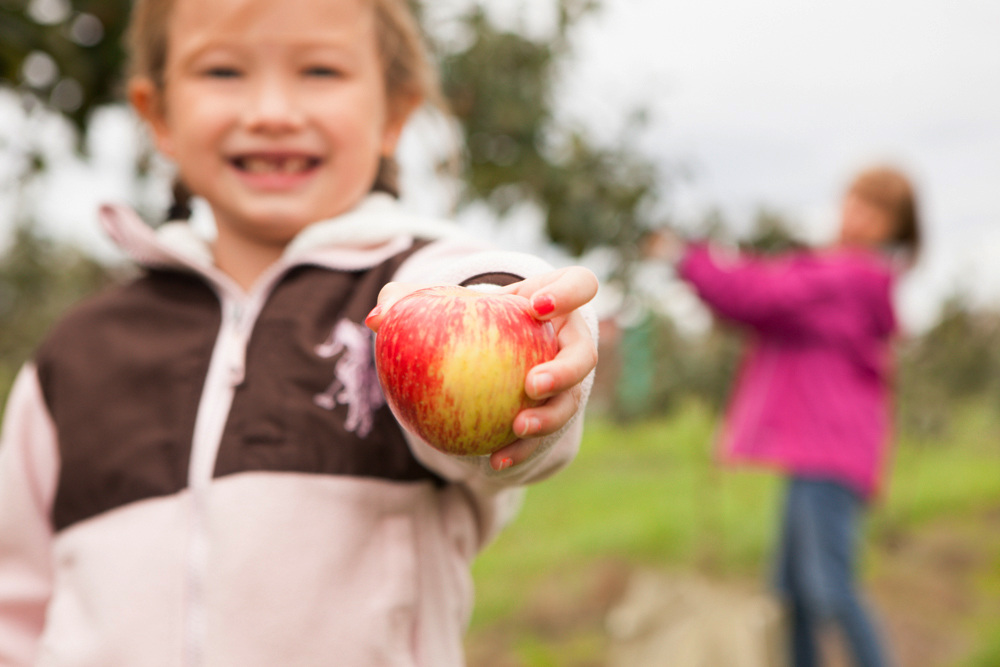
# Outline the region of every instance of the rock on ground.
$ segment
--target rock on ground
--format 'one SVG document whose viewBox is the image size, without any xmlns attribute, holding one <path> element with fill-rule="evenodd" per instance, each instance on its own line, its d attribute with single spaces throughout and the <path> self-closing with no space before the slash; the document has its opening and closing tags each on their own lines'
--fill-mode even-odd
<svg viewBox="0 0 1000 667">
<path fill-rule="evenodd" d="M 611 641 L 608 658 L 608 667 L 782 667 L 782 619 L 779 605 L 767 594 L 742 591 L 727 585 L 688 575 L 676 576 L 650 571 L 638 571 L 633 573 L 621 602 L 610 611 L 606 619 L 606 628 Z"/>
</svg>

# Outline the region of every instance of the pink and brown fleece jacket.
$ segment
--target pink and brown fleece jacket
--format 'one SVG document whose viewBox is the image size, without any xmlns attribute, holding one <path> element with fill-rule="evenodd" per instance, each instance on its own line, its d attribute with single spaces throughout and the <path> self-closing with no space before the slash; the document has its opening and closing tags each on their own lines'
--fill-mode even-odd
<svg viewBox="0 0 1000 667">
<path fill-rule="evenodd" d="M 582 428 L 580 414 L 560 433 L 545 438 L 531 460 L 499 474 L 483 458 L 456 458 L 441 454 L 402 429 L 382 400 L 373 367 L 372 337 L 362 323 L 388 280 L 461 284 L 502 284 L 549 269 L 542 261 L 522 254 L 485 251 L 447 225 L 406 217 L 389 197 L 374 194 L 349 214 L 308 227 L 288 248 L 283 258 L 246 294 L 212 265 L 209 252 L 184 225 L 168 225 L 155 234 L 126 208 L 106 208 L 101 216 L 113 239 L 147 270 L 139 279 L 85 302 L 59 324 L 19 375 L 8 402 L 0 445 L 0 665 L 7 667 L 259 667 L 323 665 L 456 667 L 463 664 L 462 637 L 473 605 L 469 562 L 517 511 L 522 486 L 554 474 L 574 457 Z"/>
</svg>

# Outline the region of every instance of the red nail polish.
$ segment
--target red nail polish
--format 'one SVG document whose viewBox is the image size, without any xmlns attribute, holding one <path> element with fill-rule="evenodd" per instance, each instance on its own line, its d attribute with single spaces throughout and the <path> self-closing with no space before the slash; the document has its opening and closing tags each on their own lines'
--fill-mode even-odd
<svg viewBox="0 0 1000 667">
<path fill-rule="evenodd" d="M 378 316 L 382 311 L 382 305 L 376 305 L 370 312 L 365 319 L 366 326 L 370 320 Z"/>
<path fill-rule="evenodd" d="M 507 469 L 513 466 L 513 460 L 510 458 L 505 458 L 501 460 L 499 470 L 500 471 Z"/>
<path fill-rule="evenodd" d="M 537 295 L 532 300 L 532 306 L 538 315 L 546 315 L 554 311 L 555 307 L 553 298 L 549 295 Z"/>
</svg>

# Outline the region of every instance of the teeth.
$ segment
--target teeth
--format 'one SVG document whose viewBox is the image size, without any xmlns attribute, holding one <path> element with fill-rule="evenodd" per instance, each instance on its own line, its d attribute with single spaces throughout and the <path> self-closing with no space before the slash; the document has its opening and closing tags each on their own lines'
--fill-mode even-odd
<svg viewBox="0 0 1000 667">
<path fill-rule="evenodd" d="M 247 158 L 243 160 L 243 163 L 245 170 L 253 174 L 261 174 L 273 171 L 272 163 L 267 159 L 253 157 L 255 158 Z"/>
<path fill-rule="evenodd" d="M 305 158 L 301 157 L 289 158 L 291 159 L 284 160 L 283 169 L 284 173 L 288 174 L 302 172 L 307 168 L 308 162 Z"/>
<path fill-rule="evenodd" d="M 277 158 L 254 156 L 239 159 L 237 163 L 242 169 L 252 174 L 266 174 L 273 173 L 292 174 L 304 172 L 311 167 L 312 162 L 310 158 L 300 156 L 285 158 L 277 157 Z"/>
</svg>

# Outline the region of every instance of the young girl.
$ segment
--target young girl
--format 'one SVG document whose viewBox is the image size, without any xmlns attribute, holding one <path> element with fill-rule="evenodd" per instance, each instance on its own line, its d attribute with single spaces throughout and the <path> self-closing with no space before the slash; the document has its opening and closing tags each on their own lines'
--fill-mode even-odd
<svg viewBox="0 0 1000 667">
<path fill-rule="evenodd" d="M 747 256 L 723 257 L 702 243 L 688 246 L 678 264 L 679 275 L 692 284 L 702 299 L 722 317 L 745 325 L 754 336 L 735 388 L 720 442 L 724 461 L 768 465 L 784 471 L 790 477 L 779 558 L 778 587 L 789 606 L 794 667 L 809 667 L 820 664 L 816 646 L 817 631 L 831 624 L 839 626 L 857 666 L 876 667 L 887 664 L 874 627 L 855 590 L 857 544 L 861 510 L 878 491 L 884 475 L 891 416 L 891 339 L 897 327 L 890 294 L 899 257 L 914 257 L 920 241 L 913 187 L 902 174 L 890 168 L 875 168 L 857 175 L 844 198 L 839 239 L 833 248 L 767 260 Z M 681 248 L 660 240 L 658 254 L 664 257 Z"/>
<path fill-rule="evenodd" d="M 520 486 L 549 476 L 571 460 L 579 443 L 582 411 L 596 359 L 595 322 L 584 306 L 597 291 L 594 275 L 577 267 L 554 272 L 532 256 L 487 251 L 446 225 L 407 217 L 388 193 L 394 190 L 392 155 L 408 114 L 438 92 L 405 0 L 138 0 L 133 16 L 130 100 L 148 124 L 159 149 L 175 161 L 182 183 L 210 204 L 219 234 L 210 246 L 179 222 L 154 232 L 123 206 L 103 209 L 102 221 L 118 244 L 147 270 L 142 278 L 82 305 L 57 326 L 19 376 L 9 399 L 0 447 L 0 664 L 58 666 L 387 665 L 461 666 L 462 637 L 471 607 L 470 561 L 516 511 Z M 385 406 L 374 375 L 370 327 L 377 331 L 384 309 L 419 282 L 475 285 L 522 295 L 559 333 L 558 357 L 529 371 L 525 391 L 546 403 L 519 413 L 512 426 L 522 439 L 486 458 L 449 458 L 403 430 Z"/>
</svg>

